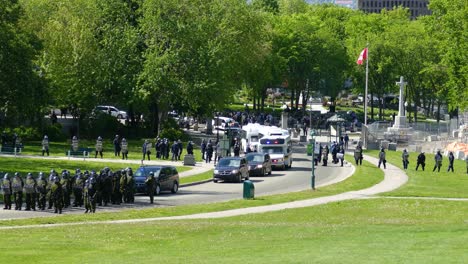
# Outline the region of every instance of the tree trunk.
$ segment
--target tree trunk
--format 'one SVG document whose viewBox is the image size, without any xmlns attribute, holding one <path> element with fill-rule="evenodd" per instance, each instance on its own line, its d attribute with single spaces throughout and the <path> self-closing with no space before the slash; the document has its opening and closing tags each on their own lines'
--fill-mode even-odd
<svg viewBox="0 0 468 264">
<path fill-rule="evenodd" d="M 253 100 L 253 109 L 255 112 L 256 108 L 256 98 L 254 95 Z"/>
<path fill-rule="evenodd" d="M 262 91 L 261 102 L 261 110 L 263 113 L 264 109 L 266 96 L 266 90 L 264 90 Z"/>
</svg>

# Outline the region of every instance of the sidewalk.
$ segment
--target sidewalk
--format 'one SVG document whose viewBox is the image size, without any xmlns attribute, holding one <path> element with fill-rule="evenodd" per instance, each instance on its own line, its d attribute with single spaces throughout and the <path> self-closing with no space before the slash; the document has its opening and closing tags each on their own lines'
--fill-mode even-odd
<svg viewBox="0 0 468 264">
<path fill-rule="evenodd" d="M 201 219 L 220 218 L 270 212 L 288 209 L 308 207 L 312 206 L 353 199 L 363 199 L 374 198 L 376 194 L 391 191 L 396 189 L 403 185 L 407 182 L 408 178 L 404 171 L 391 164 L 387 163 L 387 169 L 384 170 L 384 180 L 378 184 L 366 189 L 357 191 L 353 191 L 326 197 L 322 197 L 311 199 L 285 203 L 271 205 L 237 209 L 216 212 L 179 216 L 136 219 L 102 221 L 88 222 L 68 223 L 44 225 L 15 226 L 5 227 L 0 227 L 0 230 L 5 229 L 32 228 L 35 227 L 54 227 L 74 225 L 93 224 L 112 224 L 133 223 L 157 221 L 170 220 Z M 364 156 L 365 159 L 375 165 L 378 163 L 378 159 L 365 155 Z"/>
</svg>

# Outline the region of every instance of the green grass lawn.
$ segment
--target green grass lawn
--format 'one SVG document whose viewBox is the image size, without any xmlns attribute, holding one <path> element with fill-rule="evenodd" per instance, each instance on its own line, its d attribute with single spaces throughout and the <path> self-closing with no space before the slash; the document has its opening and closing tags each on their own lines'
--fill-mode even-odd
<svg viewBox="0 0 468 264">
<path fill-rule="evenodd" d="M 364 189 L 374 185 L 383 180 L 383 172 L 368 162 L 364 161 L 362 166 L 357 167 L 354 175 L 343 182 L 320 188 L 315 191 L 310 190 L 298 192 L 267 196 L 258 197 L 252 200 L 244 200 L 240 199 L 226 202 L 207 204 L 189 205 L 148 209 L 130 210 L 124 210 L 120 212 L 113 212 L 99 213 L 91 215 L 63 215 L 51 217 L 24 219 L 8 220 L 0 221 L 0 226 L 58 223 L 67 222 L 99 221 L 108 220 L 125 219 L 148 218 L 192 214 L 206 212 L 212 212 L 233 209 L 274 204 L 325 196 L 337 194 L 349 191 Z"/>
<path fill-rule="evenodd" d="M 130 167 L 135 171 L 141 165 L 122 162 L 123 163 L 107 162 L 109 163 L 101 162 L 95 162 L 90 159 L 85 161 L 67 160 L 39 159 L 29 158 L 0 157 L 0 167 L 2 172 L 10 172 L 8 173 L 20 172 L 23 176 L 32 171 L 37 177 L 37 173 L 41 171 L 48 174 L 52 168 L 59 173 L 65 169 L 71 171 L 73 175 L 75 171 L 79 167 L 82 171 L 87 170 L 92 170 L 99 171 L 107 166 L 113 171 Z M 184 166 L 176 166 L 178 172 L 188 171 L 192 167 Z"/>
<path fill-rule="evenodd" d="M 2 230 L 0 258 L 5 263 L 148 263 L 153 261 L 179 263 L 361 263 L 468 263 L 468 251 L 465 246 L 468 239 L 468 202 L 380 199 L 347 201 L 312 207 L 218 219 L 155 222 L 126 224 L 104 224 L 8 230 Z"/>
<path fill-rule="evenodd" d="M 129 160 L 142 160 L 142 145 L 145 140 L 128 140 L 128 146 L 129 150 L 128 157 Z M 55 142 L 51 141 L 49 145 L 50 156 L 54 156 L 67 157 L 66 153 L 71 147 L 71 142 Z M 28 155 L 42 155 L 42 148 L 41 141 L 29 141 L 24 143 L 24 148 L 22 153 Z M 103 144 L 103 157 L 107 159 L 122 159 L 118 156 L 115 156 L 114 152 L 114 148 L 112 143 L 112 139 L 104 139 Z M 80 140 L 79 148 L 89 148 L 93 151 L 89 155 L 94 158 L 95 152 L 95 146 L 96 142 L 93 140 Z M 194 153 L 196 161 L 201 161 L 201 154 L 199 148 L 199 146 L 195 146 Z M 156 158 L 156 152 L 154 146 L 154 139 L 152 142 L 151 158 L 154 159 Z M 186 151 L 187 142 L 183 142 L 184 150 L 183 148 L 182 156 L 188 153 Z M 171 159 L 171 152 L 169 157 Z"/>
<path fill-rule="evenodd" d="M 184 177 L 180 178 L 180 184 L 186 184 L 196 182 L 204 181 L 213 178 L 213 170 L 210 170 L 203 173 L 198 174 L 186 177 Z"/>
<path fill-rule="evenodd" d="M 455 160 L 454 165 L 455 173 L 447 172 L 448 164 L 448 158 L 444 157 L 441 170 L 440 172 L 432 172 L 435 163 L 433 154 L 426 153 L 426 168 L 423 172 L 420 167 L 418 171 L 415 170 L 417 157 L 420 153 L 410 153 L 410 163 L 406 172 L 409 177 L 408 183 L 396 190 L 383 195 L 392 196 L 414 196 L 433 197 L 468 198 L 468 176 L 466 173 L 466 162 L 459 160 Z M 386 151 L 386 156 L 387 162 L 397 166 L 403 170 L 403 166 L 401 156 L 402 152 Z M 379 151 L 375 150 L 376 151 L 366 151 L 366 154 L 377 157 Z"/>
</svg>

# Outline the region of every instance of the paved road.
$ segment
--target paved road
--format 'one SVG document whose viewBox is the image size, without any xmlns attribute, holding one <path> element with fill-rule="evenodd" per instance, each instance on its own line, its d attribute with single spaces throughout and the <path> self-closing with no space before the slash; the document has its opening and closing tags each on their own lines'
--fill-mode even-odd
<svg viewBox="0 0 468 264">
<path fill-rule="evenodd" d="M 124 209 L 129 209 L 172 206 L 188 204 L 195 204 L 217 202 L 232 200 L 242 198 L 243 184 L 235 183 L 219 183 L 207 182 L 209 183 L 180 188 L 179 193 L 175 195 L 168 193 L 164 193 L 155 199 L 155 204 L 150 205 L 148 196 L 137 196 L 135 204 L 117 206 L 99 207 L 97 211 L 116 211 Z M 305 155 L 305 147 L 297 144 L 295 148 L 294 161 L 291 169 L 284 171 L 273 171 L 272 176 L 256 177 L 249 178 L 255 183 L 255 192 L 256 196 L 293 192 L 310 189 L 311 183 L 311 159 Z M 316 169 L 316 187 L 327 185 L 340 181 L 352 175 L 354 171 L 354 167 L 348 164 L 343 167 L 332 164 L 330 166 L 324 167 L 319 165 Z M 49 216 L 53 215 L 52 210 L 31 212 L 19 211 L 8 211 L 0 210 L 0 219 L 24 218 L 44 216 Z M 83 208 L 69 208 L 64 210 L 64 214 L 75 213 L 83 213 Z M 202 165 L 198 165 L 196 170 L 210 169 L 210 166 Z"/>
</svg>

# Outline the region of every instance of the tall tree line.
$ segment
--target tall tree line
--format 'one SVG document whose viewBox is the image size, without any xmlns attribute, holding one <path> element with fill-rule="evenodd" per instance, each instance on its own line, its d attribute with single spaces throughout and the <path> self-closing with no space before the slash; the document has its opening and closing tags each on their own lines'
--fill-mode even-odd
<svg viewBox="0 0 468 264">
<path fill-rule="evenodd" d="M 376 14 L 365 14 L 359 11 L 328 5 L 308 5 L 302 0 L 90 0 L 58 1 L 40 0 L 3 0 L 0 8 L 0 126 L 36 123 L 50 107 L 73 105 L 79 109 L 83 119 L 97 104 L 113 104 L 129 110 L 131 117 L 135 113 L 143 113 L 149 129 L 156 133 L 168 110 L 175 108 L 200 117 L 209 117 L 233 100 L 237 90 L 246 87 L 257 110 L 263 108 L 267 89 L 287 82 L 293 106 L 305 105 L 309 96 L 316 92 L 336 98 L 346 79 L 352 79 L 354 93 L 363 93 L 364 67 L 354 64 L 360 52 L 369 43 L 370 65 L 370 93 L 379 98 L 398 91 L 395 82 L 401 74 L 408 80 L 407 97 L 416 118 L 420 107 L 429 111 L 441 105 L 464 108 L 468 107 L 467 70 L 467 6 L 464 0 L 431 0 L 432 15 L 411 21 L 408 10 L 401 8 Z"/>
</svg>

